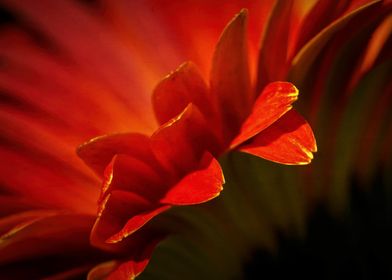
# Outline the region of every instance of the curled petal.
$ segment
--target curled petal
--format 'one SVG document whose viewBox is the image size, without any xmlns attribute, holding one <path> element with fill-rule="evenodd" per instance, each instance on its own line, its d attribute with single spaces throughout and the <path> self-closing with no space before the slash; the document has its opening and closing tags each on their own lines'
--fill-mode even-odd
<svg viewBox="0 0 392 280">
<path fill-rule="evenodd" d="M 292 108 L 291 104 L 298 99 L 298 90 L 293 84 L 286 82 L 274 82 L 267 85 L 256 101 L 252 111 L 249 117 L 245 121 L 238 136 L 233 140 L 231 146 L 232 148 L 244 142 L 259 133 L 272 124 Z"/>
<path fill-rule="evenodd" d="M 205 153 L 201 161 L 200 167 L 196 170 L 191 172 L 179 181 L 175 186 L 171 187 L 164 197 L 159 202 L 175 205 L 187 205 L 203 203 L 212 199 L 219 195 L 223 188 L 224 180 L 223 174 L 220 166 L 216 159 L 210 153 Z"/>
<path fill-rule="evenodd" d="M 197 166 L 205 150 L 212 151 L 216 151 L 218 146 L 216 142 L 216 139 L 210 130 L 206 120 L 195 105 L 189 104 L 182 113 L 161 127 L 151 138 L 151 142 L 154 153 L 163 166 L 174 172 L 183 174 Z"/>
<path fill-rule="evenodd" d="M 116 261 L 107 261 L 109 262 L 102 263 L 97 265 L 89 271 L 88 275 L 87 276 L 87 280 L 99 280 L 104 279 L 113 271 L 119 266 L 119 263 Z"/>
<path fill-rule="evenodd" d="M 93 268 L 89 273 L 86 280 L 93 280 L 110 279 L 114 280 L 121 279 L 135 279 L 145 268 L 148 264 L 154 249 L 158 243 L 160 239 L 153 239 L 143 246 L 141 246 L 136 250 L 134 250 L 132 254 L 128 255 L 127 260 L 123 262 L 119 261 L 109 261 L 98 265 Z"/>
<path fill-rule="evenodd" d="M 144 246 L 142 250 L 136 250 L 133 254 L 132 258 L 125 262 L 119 265 L 114 271 L 109 274 L 108 280 L 129 279 L 135 279 L 145 268 L 148 264 L 154 249 L 160 240 L 161 239 L 153 240 L 148 243 L 148 244 Z"/>
<path fill-rule="evenodd" d="M 212 112 L 211 104 L 209 99 L 207 86 L 196 66 L 191 62 L 185 62 L 161 81 L 156 87 L 153 93 L 152 100 L 153 105 L 156 117 L 159 123 L 163 124 L 180 114 L 189 103 L 195 104 L 206 117 L 211 116 Z"/>
<path fill-rule="evenodd" d="M 169 209 L 171 207 L 168 205 L 157 205 L 153 210 L 149 210 L 133 216 L 133 217 L 129 219 L 123 228 L 118 232 L 110 237 L 106 240 L 106 243 L 115 243 L 119 242 L 132 234 L 156 216 L 165 211 Z"/>
<path fill-rule="evenodd" d="M 102 185 L 101 200 L 109 193 L 114 190 L 122 190 L 134 193 L 150 201 L 156 200 L 160 196 L 165 188 L 162 182 L 165 182 L 164 174 L 150 165 L 134 157 L 122 154 L 120 154 L 115 156 L 105 170 L 104 175 L 104 179 Z"/>
<path fill-rule="evenodd" d="M 150 163 L 155 161 L 148 144 L 149 138 L 145 135 L 134 133 L 125 133 L 123 134 L 115 134 L 104 136 L 94 138 L 78 147 L 77 152 L 80 158 L 101 177 L 105 169 L 112 159 L 117 154 L 124 154 L 134 156 Z"/>
<path fill-rule="evenodd" d="M 241 151 L 279 163 L 291 165 L 295 165 L 308 164 L 313 158 L 312 152 L 317 152 L 316 142 L 311 128 L 304 118 L 295 111 L 291 110 L 280 118 L 280 119 L 257 135 L 248 142 L 238 148 Z"/>
<path fill-rule="evenodd" d="M 99 206 L 98 216 L 91 232 L 90 239 L 92 244 L 103 249 L 113 250 L 117 251 L 117 248 L 111 247 L 106 244 L 106 240 L 120 231 L 129 218 L 137 215 L 145 211 L 152 208 L 152 206 L 150 202 L 136 194 L 124 191 L 117 190 L 112 192 L 106 196 Z"/>
</svg>

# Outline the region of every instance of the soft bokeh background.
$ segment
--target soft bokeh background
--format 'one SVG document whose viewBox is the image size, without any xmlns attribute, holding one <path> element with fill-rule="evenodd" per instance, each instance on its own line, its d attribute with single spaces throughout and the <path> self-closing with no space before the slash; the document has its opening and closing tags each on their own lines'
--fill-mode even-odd
<svg viewBox="0 0 392 280">
<path fill-rule="evenodd" d="M 299 57 L 283 75 L 300 89 L 300 96 L 295 106 L 312 125 L 318 144 L 318 152 L 310 166 L 283 166 L 238 153 L 224 155 L 221 160 L 227 183 L 220 197 L 204 205 L 174 209 L 161 220 L 162 226 L 174 229 L 175 234 L 159 245 L 147 269 L 140 279 L 280 279 L 297 276 L 314 279 L 387 279 L 392 277 L 392 190 L 392 88 L 391 79 L 392 57 L 391 16 L 390 8 L 367 10 L 352 17 L 312 50 Z M 151 133 L 156 126 L 150 103 L 150 93 L 158 81 L 185 60 L 192 60 L 200 67 L 206 78 L 215 43 L 227 22 L 243 7 L 249 8 L 249 42 L 252 71 L 255 81 L 257 57 L 261 36 L 274 1 L 23 1 L 1 0 L 0 55 L 0 191 L 2 197 L 19 196 L 18 203 L 0 205 L 2 217 L 34 205 L 72 209 L 90 214 L 95 213 L 98 181 L 73 153 L 77 145 L 94 136 L 114 132 L 135 131 Z M 290 34 L 269 34 L 269 39 L 283 42 L 300 30 L 301 16 L 314 6 L 314 1 L 294 1 L 294 15 L 289 21 Z M 329 1 L 322 1 L 325 7 L 318 19 L 308 19 L 307 25 L 319 25 L 319 31 L 339 16 L 338 9 Z M 288 45 L 288 53 L 295 53 L 295 46 Z M 367 1 L 348 1 L 355 6 Z"/>
</svg>

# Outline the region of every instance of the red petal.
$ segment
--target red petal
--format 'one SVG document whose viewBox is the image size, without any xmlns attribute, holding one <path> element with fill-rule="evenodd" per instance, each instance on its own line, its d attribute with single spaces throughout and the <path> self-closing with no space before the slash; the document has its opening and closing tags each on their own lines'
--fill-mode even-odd
<svg viewBox="0 0 392 280">
<path fill-rule="evenodd" d="M 68 1 L 24 1 L 20 2 L 10 1 L 4 1 L 6 6 L 24 18 L 62 47 L 72 60 L 78 62 L 76 67 L 69 66 L 72 72 L 75 67 L 83 73 L 89 73 L 87 77 L 92 77 L 105 91 L 109 90 L 112 96 L 108 98 L 122 100 L 122 105 L 128 107 L 129 122 L 137 125 L 143 123 L 145 128 L 153 124 L 152 115 L 148 92 L 145 83 L 149 75 L 140 69 L 146 67 L 148 58 L 141 59 L 138 50 L 131 51 L 124 46 L 124 41 L 115 33 L 105 26 L 99 18 L 92 15 L 78 2 Z M 101 92 L 94 92 L 94 97 L 101 96 Z M 130 85 L 132 85 L 132 94 L 130 95 Z M 133 46 L 139 46 L 136 40 Z M 79 88 L 86 86 L 80 83 Z M 74 20 L 69 20 L 71 15 Z M 154 66 L 149 64 L 150 69 Z"/>
<path fill-rule="evenodd" d="M 167 205 L 161 206 L 157 205 L 157 208 L 135 215 L 130 218 L 122 229 L 118 232 L 110 237 L 105 241 L 108 243 L 115 243 L 119 242 L 128 236 L 132 234 L 144 225 L 153 218 L 163 212 L 169 209 L 171 206 Z"/>
<path fill-rule="evenodd" d="M 33 224 L 43 219 L 53 216 L 58 215 L 61 211 L 49 210 L 31 210 L 0 218 L 0 240 L 4 240 L 10 238 L 14 235 Z"/>
<path fill-rule="evenodd" d="M 105 195 L 113 190 L 122 190 L 131 192 L 151 201 L 155 200 L 161 195 L 164 190 L 167 183 L 163 173 L 158 170 L 154 169 L 154 167 L 136 158 L 122 154 L 115 156 L 109 165 L 105 169 L 102 187 L 101 200 Z"/>
<path fill-rule="evenodd" d="M 289 76 L 291 80 L 300 81 L 304 80 L 312 64 L 326 45 L 336 33 L 346 25 L 355 20 L 362 19 L 369 17 L 376 7 L 381 5 L 383 1 L 371 1 L 361 6 L 356 6 L 359 4 L 352 5 L 348 12 L 334 21 L 323 29 L 314 37 L 303 46 L 291 61 L 290 71 Z"/>
<path fill-rule="evenodd" d="M 104 279 L 113 271 L 119 266 L 119 263 L 115 261 L 107 261 L 109 262 L 102 263 L 98 265 L 91 269 L 87 276 L 87 280 L 100 280 Z"/>
<path fill-rule="evenodd" d="M 266 86 L 261 94 L 256 101 L 251 114 L 245 121 L 238 136 L 232 141 L 231 146 L 232 148 L 244 142 L 259 133 L 272 124 L 292 108 L 291 104 L 298 99 L 298 91 L 296 87 L 290 83 L 286 82 L 274 82 Z"/>
<path fill-rule="evenodd" d="M 76 265 L 72 267 L 70 267 L 65 270 L 58 272 L 58 271 L 53 274 L 49 275 L 39 279 L 52 280 L 57 280 L 76 279 L 80 279 L 84 277 L 85 277 L 86 273 L 91 269 L 92 265 L 90 264 L 87 264 L 83 265 Z M 42 264 L 42 266 L 51 267 L 51 265 L 46 262 Z M 26 278 L 22 278 L 25 279 L 31 279 L 30 275 L 26 271 Z M 88 261 L 88 258 L 86 258 L 86 261 Z M 24 269 L 20 267 L 19 267 L 19 269 Z"/>
<path fill-rule="evenodd" d="M 134 251 L 132 258 L 128 261 L 123 263 L 117 267 L 117 269 L 112 272 L 107 279 L 109 280 L 128 279 L 135 279 L 145 268 L 148 264 L 152 254 L 154 250 L 160 239 L 152 240 L 148 242 L 149 243 L 143 246 L 141 250 Z"/>
<path fill-rule="evenodd" d="M 148 201 L 136 194 L 124 191 L 114 191 L 107 195 L 100 205 L 97 219 L 92 230 L 90 238 L 92 244 L 103 249 L 115 249 L 117 248 L 112 248 L 105 243 L 108 238 L 120 231 L 129 218 L 144 212 L 145 211 L 151 209 L 152 205 Z"/>
<path fill-rule="evenodd" d="M 191 103 L 195 104 L 205 116 L 211 116 L 212 114 L 211 102 L 209 100 L 207 85 L 205 83 L 197 67 L 192 62 L 187 62 L 183 64 L 176 70 L 162 80 L 157 86 L 154 91 L 152 98 L 155 114 L 159 123 L 162 124 L 168 121 L 181 113 L 188 104 Z"/>
<path fill-rule="evenodd" d="M 133 279 L 139 275 L 144 269 L 147 265 L 149 261 L 149 259 L 147 259 L 140 262 L 129 261 L 118 266 L 106 279 L 109 280 Z"/>
<path fill-rule="evenodd" d="M 304 118 L 295 111 L 291 110 L 280 118 L 280 119 L 252 139 L 251 139 L 249 143 L 239 147 L 239 150 L 276 162 L 284 164 L 309 164 L 313 157 L 312 152 L 316 152 L 317 150 L 315 139 L 311 128 Z"/>
<path fill-rule="evenodd" d="M 179 182 L 169 190 L 165 196 L 160 201 L 164 203 L 176 205 L 186 205 L 202 203 L 212 199 L 220 194 L 223 188 L 224 180 L 223 174 L 220 166 L 217 160 L 209 153 L 205 153 L 201 161 L 200 167 L 187 175 Z"/>
<path fill-rule="evenodd" d="M 189 104 L 181 114 L 163 126 L 151 137 L 151 141 L 154 153 L 160 162 L 166 167 L 177 173 L 177 175 L 187 172 L 197 166 L 205 150 L 215 152 L 218 148 L 215 137 L 211 132 L 203 116 L 195 105 Z"/>
<path fill-rule="evenodd" d="M 247 19 L 247 10 L 242 10 L 226 27 L 222 34 L 216 47 L 212 63 L 212 67 L 210 77 L 211 92 L 218 108 L 221 112 L 221 123 L 223 127 L 223 137 L 230 136 L 239 128 L 243 119 L 249 111 L 251 102 L 253 98 L 251 95 L 248 59 L 248 53 L 246 33 Z"/>
<path fill-rule="evenodd" d="M 7 218 L 3 218 L 2 223 L 6 219 L 15 221 L 20 220 L 17 224 L 15 224 L 5 233 L 1 236 L 0 241 L 1 252 L 0 257 L 0 263 L 7 263 L 24 259 L 42 257 L 58 253 L 73 255 L 82 252 L 87 254 L 91 253 L 93 254 L 97 252 L 91 248 L 88 239 L 89 232 L 93 223 L 93 216 L 74 214 L 70 214 L 62 212 L 48 211 L 30 211 Z"/>
<path fill-rule="evenodd" d="M 32 199 L 25 197 L 13 195 L 1 195 L 0 198 L 0 211 L 2 218 L 5 216 L 23 212 L 25 211 L 39 208 L 40 206 L 43 207 L 37 201 L 33 201 Z"/>
<path fill-rule="evenodd" d="M 290 27 L 291 23 L 291 19 L 293 0 L 287 0 L 285 1 L 277 1 L 270 16 L 263 39 L 259 56 L 257 90 L 261 90 L 266 84 L 272 81 L 284 79 L 287 66 L 287 59 L 289 43 L 289 35 L 292 30 Z"/>
<path fill-rule="evenodd" d="M 106 167 L 110 162 L 115 154 L 125 154 L 137 157 L 149 163 L 154 161 L 152 153 L 148 144 L 149 140 L 147 136 L 141 134 L 131 133 L 125 134 L 114 134 L 95 138 L 85 143 L 78 147 L 77 152 L 80 158 L 101 177 Z"/>
<path fill-rule="evenodd" d="M 332 21 L 337 18 L 338 18 L 345 8 L 347 8 L 347 3 L 341 2 L 335 3 L 331 1 L 318 1 L 311 9 L 305 17 L 302 22 L 301 27 L 298 34 L 298 38 L 296 43 L 296 47 L 295 51 L 297 52 L 309 41 L 313 38 L 326 26 Z"/>
<path fill-rule="evenodd" d="M 134 279 L 144 270 L 147 265 L 156 246 L 161 239 L 152 239 L 147 241 L 143 240 L 141 246 L 137 247 L 132 250 L 132 256 L 130 252 L 127 253 L 128 261 L 121 263 L 117 261 L 111 261 L 99 264 L 92 269 L 87 276 L 87 280 L 91 280 L 110 279 L 114 280 L 123 279 Z"/>
</svg>

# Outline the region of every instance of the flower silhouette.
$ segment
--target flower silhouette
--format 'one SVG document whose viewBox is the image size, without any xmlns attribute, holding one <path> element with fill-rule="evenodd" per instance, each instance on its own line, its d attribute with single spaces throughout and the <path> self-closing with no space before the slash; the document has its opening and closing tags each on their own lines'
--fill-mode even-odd
<svg viewBox="0 0 392 280">
<path fill-rule="evenodd" d="M 283 163 L 292 164 L 309 163 L 316 146 L 312 130 L 303 118 L 293 111 L 287 113 L 291 108 L 291 103 L 297 99 L 298 91 L 291 83 L 277 82 L 268 85 L 252 107 L 252 97 L 247 57 L 245 26 L 247 11 L 243 10 L 229 24 L 222 35 L 216 49 L 212 65 L 211 82 L 209 91 L 194 65 L 190 63 L 184 64 L 160 83 L 154 91 L 153 99 L 156 116 L 162 125 L 150 138 L 137 134 L 119 134 L 97 138 L 82 145 L 78 150 L 79 156 L 99 174 L 105 173 L 97 221 L 92 232 L 92 243 L 98 246 L 107 247 L 107 243 L 118 243 L 127 237 L 131 239 L 133 234 L 154 217 L 167 210 L 173 205 L 188 205 L 201 203 L 216 197 L 222 189 L 223 176 L 218 163 L 213 156 L 218 156 L 228 149 L 237 147 L 241 150 Z M 240 145 L 248 140 L 246 145 Z"/>
</svg>

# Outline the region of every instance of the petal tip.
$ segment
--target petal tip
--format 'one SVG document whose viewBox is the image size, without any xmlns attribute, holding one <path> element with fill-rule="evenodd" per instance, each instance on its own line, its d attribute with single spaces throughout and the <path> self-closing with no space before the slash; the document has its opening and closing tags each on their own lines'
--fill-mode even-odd
<svg viewBox="0 0 392 280">
<path fill-rule="evenodd" d="M 311 150 L 311 152 L 316 153 L 318 150 L 317 144 L 315 139 L 314 141 L 314 144 Z"/>
<path fill-rule="evenodd" d="M 181 64 L 174 70 L 169 73 L 160 81 L 156 87 L 156 88 L 165 81 L 169 79 L 171 79 L 176 78 L 174 77 L 188 68 L 191 68 L 195 66 L 195 64 L 191 61 L 186 61 Z"/>
<path fill-rule="evenodd" d="M 239 13 L 234 16 L 230 22 L 226 25 L 225 29 L 222 34 L 224 34 L 226 30 L 227 29 L 232 26 L 232 25 L 236 23 L 242 25 L 244 25 L 246 23 L 248 16 L 248 9 L 244 8 L 242 9 L 241 9 Z"/>
<path fill-rule="evenodd" d="M 238 13 L 236 17 L 247 17 L 249 13 L 249 10 L 246 8 L 242 8 L 239 13 Z"/>
</svg>

